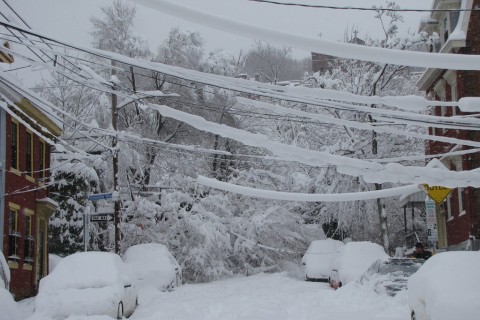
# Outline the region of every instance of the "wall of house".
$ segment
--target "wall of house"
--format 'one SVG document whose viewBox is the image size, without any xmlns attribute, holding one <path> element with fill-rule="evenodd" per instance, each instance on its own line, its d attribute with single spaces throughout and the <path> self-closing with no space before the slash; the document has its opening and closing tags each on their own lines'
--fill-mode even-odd
<svg viewBox="0 0 480 320">
<path fill-rule="evenodd" d="M 466 193 L 468 194 L 466 206 L 467 212 L 471 219 L 469 228 L 470 230 L 470 234 L 480 240 L 480 190 L 477 188 L 467 188 Z M 461 53 L 480 55 L 480 11 L 472 11 L 468 27 L 466 47 L 461 50 Z M 459 81 L 461 85 L 459 88 L 459 93 L 463 96 L 480 97 L 480 71 L 459 71 L 458 74 Z M 464 157 L 464 169 L 469 170 L 480 168 L 480 155 L 476 154 Z M 475 141 L 480 141 L 480 132 L 476 131 L 471 131 L 466 134 L 464 138 Z M 477 8 L 480 7 L 480 0 L 473 0 L 473 8 Z"/>
<path fill-rule="evenodd" d="M 11 170 L 10 166 L 11 160 L 11 147 L 9 142 L 11 138 L 11 128 L 12 122 L 11 117 L 7 114 L 6 123 L 6 173 L 5 178 L 6 180 L 4 205 L 5 219 L 3 243 L 3 249 L 9 261 L 12 277 L 10 285 L 11 291 L 15 296 L 16 300 L 36 294 L 35 268 L 35 264 L 36 241 L 34 241 L 32 254 L 34 261 L 27 262 L 25 258 L 27 227 L 26 228 L 27 215 L 31 220 L 31 236 L 37 235 L 37 216 L 35 211 L 38 199 L 45 199 L 48 195 L 47 190 L 37 181 L 41 176 L 41 172 L 37 172 L 42 161 L 40 158 L 40 152 L 36 152 L 40 146 L 40 139 L 33 133 L 33 146 L 34 150 L 33 155 L 33 178 L 26 178 L 26 165 L 25 161 L 26 157 L 26 140 L 27 130 L 25 126 L 19 123 L 19 152 L 18 156 L 19 160 L 19 166 L 18 170 Z M 18 250 L 17 254 L 18 258 L 9 258 L 9 210 L 13 207 L 18 208 L 17 225 L 17 230 L 20 235 L 17 239 L 18 243 Z M 49 168 L 49 153 L 48 148 L 45 148 L 45 167 Z"/>
<path fill-rule="evenodd" d="M 459 208 L 459 201 L 458 190 L 454 190 L 450 199 L 451 209 L 451 216 L 450 218 L 445 214 L 447 230 L 448 244 L 450 246 L 459 244 L 469 240 L 470 236 L 474 236 L 480 240 L 480 190 L 477 188 L 466 188 L 462 193 L 462 208 Z M 428 92 L 435 91 L 435 99 L 449 101 L 453 99 L 458 99 L 469 96 L 476 97 L 480 96 L 480 71 L 456 71 L 455 76 L 450 78 L 452 71 L 443 70 L 435 81 L 430 84 Z M 458 54 L 480 54 L 480 11 L 472 11 L 470 17 L 467 34 L 466 46 L 458 50 Z M 446 130 L 434 130 L 430 128 L 428 133 L 476 141 L 480 141 L 480 133 L 476 131 Z M 464 156 L 460 162 L 462 170 L 471 170 L 480 167 L 480 155 L 476 154 Z M 447 152 L 453 145 L 432 141 L 428 143 L 427 152 L 430 154 L 435 154 Z M 443 109 L 443 113 L 441 107 L 435 107 L 433 113 L 438 116 L 450 116 L 454 113 L 452 108 Z M 480 7 L 480 0 L 473 0 L 473 7 Z M 466 115 L 456 108 L 455 114 Z M 456 89 L 456 97 L 452 96 L 453 89 Z M 462 148 L 469 149 L 467 146 Z M 450 76 L 446 74 L 450 72 Z"/>
<path fill-rule="evenodd" d="M 6 133 L 6 112 L 0 108 L 0 251 L 3 252 L 4 227 L 4 222 L 5 218 L 4 211 L 4 204 L 5 182 L 5 169 Z"/>
</svg>

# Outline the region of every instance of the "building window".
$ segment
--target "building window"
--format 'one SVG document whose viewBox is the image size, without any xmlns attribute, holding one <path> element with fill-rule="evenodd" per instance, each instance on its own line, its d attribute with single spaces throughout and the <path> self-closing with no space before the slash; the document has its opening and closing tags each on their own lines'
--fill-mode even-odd
<svg viewBox="0 0 480 320">
<path fill-rule="evenodd" d="M 34 240 L 32 227 L 33 223 L 32 224 L 33 218 L 33 212 L 29 213 L 26 213 L 25 218 L 25 250 L 24 259 L 25 263 L 32 265 L 33 265 L 34 259 Z"/>
<path fill-rule="evenodd" d="M 19 261 L 19 242 L 20 234 L 18 230 L 18 219 L 19 207 L 15 205 L 9 204 L 9 228 L 8 232 L 9 242 L 8 259 L 14 261 Z"/>
<path fill-rule="evenodd" d="M 465 189 L 463 188 L 458 188 L 458 202 L 459 214 L 460 216 L 465 214 L 466 213 L 464 205 L 464 199 L 463 194 Z"/>
<path fill-rule="evenodd" d="M 449 28 L 448 21 L 448 17 L 447 15 L 444 19 L 443 24 L 443 32 L 444 30 L 443 37 L 444 43 L 447 42 L 449 35 Z"/>
<path fill-rule="evenodd" d="M 19 170 L 19 127 L 18 123 L 12 121 L 11 126 L 11 137 L 10 142 L 11 154 L 11 158 L 10 165 L 12 169 Z"/>
<path fill-rule="evenodd" d="M 31 177 L 33 177 L 33 135 L 32 133 L 27 131 L 26 139 L 25 158 L 25 170 L 27 175 Z"/>
<path fill-rule="evenodd" d="M 39 170 L 40 181 L 42 182 L 46 175 L 45 173 L 46 157 L 46 145 L 44 141 L 40 141 L 39 146 L 39 158 L 40 156 L 39 166 L 38 170 Z"/>
<path fill-rule="evenodd" d="M 452 196 L 451 194 L 447 196 L 446 205 L 446 209 L 445 207 L 447 214 L 447 220 L 449 220 L 453 219 L 452 211 L 451 200 Z"/>
</svg>

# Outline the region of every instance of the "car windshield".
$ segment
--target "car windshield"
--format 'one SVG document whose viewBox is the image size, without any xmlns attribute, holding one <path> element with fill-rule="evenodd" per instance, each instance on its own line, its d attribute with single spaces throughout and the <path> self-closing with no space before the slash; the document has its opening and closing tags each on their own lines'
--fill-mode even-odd
<svg viewBox="0 0 480 320">
<path fill-rule="evenodd" d="M 417 271 L 420 268 L 421 264 L 420 262 L 408 261 L 387 261 L 380 266 L 379 271 L 380 274 L 392 274 L 394 273 L 403 274 L 403 276 L 407 277 L 411 275 Z"/>
</svg>

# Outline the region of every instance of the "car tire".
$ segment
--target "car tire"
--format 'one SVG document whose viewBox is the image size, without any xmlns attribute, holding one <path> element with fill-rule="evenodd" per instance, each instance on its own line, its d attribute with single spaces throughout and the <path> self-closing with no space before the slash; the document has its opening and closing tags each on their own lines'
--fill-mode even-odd
<svg viewBox="0 0 480 320">
<path fill-rule="evenodd" d="M 123 319 L 124 312 L 123 308 L 123 304 L 121 301 L 118 305 L 117 310 L 117 319 L 121 320 L 122 319 Z"/>
</svg>

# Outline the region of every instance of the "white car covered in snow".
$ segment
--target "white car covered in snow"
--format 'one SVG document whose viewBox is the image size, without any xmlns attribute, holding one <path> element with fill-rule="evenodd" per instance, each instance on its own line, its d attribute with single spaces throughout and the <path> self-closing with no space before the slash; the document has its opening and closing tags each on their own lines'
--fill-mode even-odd
<svg viewBox="0 0 480 320">
<path fill-rule="evenodd" d="M 454 319 L 469 320 L 476 320 L 480 319 L 480 277 L 479 273 L 480 261 L 480 252 L 453 251 L 440 253 L 429 258 L 418 271 L 409 277 L 408 282 L 408 296 L 412 319 L 419 320 L 450 320 Z"/>
<path fill-rule="evenodd" d="M 169 251 L 166 246 L 156 243 L 150 243 L 148 244 L 143 244 L 135 245 L 127 249 L 123 257 L 124 262 L 131 267 L 132 272 L 138 282 L 139 286 L 153 286 L 163 291 L 169 291 L 182 284 L 182 269 L 173 256 Z"/>
<path fill-rule="evenodd" d="M 328 282 L 330 274 L 330 266 L 331 262 L 338 250 L 344 246 L 344 243 L 340 241 L 331 239 L 325 239 L 323 240 L 318 240 L 312 241 L 310 245 L 302 259 L 302 263 L 305 267 L 305 279 L 308 281 L 315 281 Z"/>
<path fill-rule="evenodd" d="M 38 294 L 35 300 L 35 317 L 50 319 L 63 319 L 73 315 L 89 316 L 94 315 L 106 315 L 116 319 L 121 319 L 132 314 L 137 306 L 138 296 L 135 280 L 130 274 L 129 269 L 117 254 L 105 252 L 81 252 L 66 257 L 61 260 L 51 274 L 41 280 Z"/>
<path fill-rule="evenodd" d="M 3 319 L 14 320 L 21 319 L 20 311 L 9 290 L 10 274 L 10 270 L 7 263 L 5 258 L 2 252 L 0 252 L 0 318 Z"/>
<path fill-rule="evenodd" d="M 8 291 L 9 290 L 10 274 L 10 270 L 7 263 L 3 253 L 0 252 L 0 288 L 4 288 Z"/>
<path fill-rule="evenodd" d="M 330 284 L 333 288 L 338 288 L 347 283 L 360 278 L 377 259 L 387 259 L 388 257 L 381 245 L 367 241 L 363 242 L 349 242 L 337 252 L 330 266 L 330 276 L 329 280 Z"/>
</svg>

